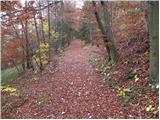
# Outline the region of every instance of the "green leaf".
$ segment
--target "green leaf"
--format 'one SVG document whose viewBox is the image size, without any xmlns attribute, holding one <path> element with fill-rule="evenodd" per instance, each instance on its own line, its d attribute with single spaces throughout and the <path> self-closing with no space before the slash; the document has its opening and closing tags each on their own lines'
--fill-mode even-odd
<svg viewBox="0 0 160 120">
<path fill-rule="evenodd" d="M 126 104 L 131 98 L 130 96 L 124 96 L 123 99 Z"/>
<path fill-rule="evenodd" d="M 126 92 L 130 92 L 132 91 L 128 88 L 124 89 L 122 89 Z"/>
<path fill-rule="evenodd" d="M 132 71 L 130 72 L 129 72 L 127 76 L 129 76 L 126 78 L 130 79 L 134 78 L 136 74 L 136 72 Z"/>
<path fill-rule="evenodd" d="M 45 101 L 45 98 L 41 98 L 37 103 L 38 106 L 42 108 L 43 107 L 44 107 L 46 99 Z"/>
</svg>

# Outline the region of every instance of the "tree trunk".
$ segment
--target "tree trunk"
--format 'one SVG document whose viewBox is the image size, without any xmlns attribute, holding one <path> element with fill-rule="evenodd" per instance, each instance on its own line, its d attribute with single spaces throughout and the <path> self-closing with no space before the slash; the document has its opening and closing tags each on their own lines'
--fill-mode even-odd
<svg viewBox="0 0 160 120">
<path fill-rule="evenodd" d="M 150 63 L 149 72 L 151 81 L 156 82 L 158 82 L 159 78 L 159 51 L 159 2 L 157 1 L 151 1 L 153 2 L 149 2 L 149 32 L 150 48 Z"/>
<path fill-rule="evenodd" d="M 39 47 L 40 45 L 40 40 L 38 31 L 37 22 L 35 16 L 34 17 L 34 21 L 36 33 L 38 44 Z M 41 60 L 41 54 L 39 50 L 38 55 L 40 62 L 38 63 L 40 63 L 39 67 L 41 71 L 43 70 L 43 66 Z M 37 61 L 35 62 L 37 63 Z M 39 64 L 37 64 L 37 65 L 38 65 Z"/>
<path fill-rule="evenodd" d="M 51 59 L 51 44 L 50 35 L 51 37 L 50 30 L 50 13 L 49 0 L 48 3 L 48 28 L 49 28 L 48 32 L 49 44 L 49 52 L 48 50 L 49 56 L 49 63 Z"/>
<path fill-rule="evenodd" d="M 99 15 L 97 11 L 95 9 L 95 16 L 98 24 L 101 31 L 104 36 L 104 41 L 107 52 L 109 57 L 108 58 L 108 62 L 111 62 L 112 65 L 113 63 L 117 62 L 118 58 L 118 56 L 115 46 L 114 46 L 112 34 L 111 27 L 109 24 L 110 24 L 109 17 L 107 12 L 105 8 L 104 13 L 104 20 L 107 20 L 104 22 L 108 22 L 106 24 L 106 29 L 104 26 Z M 96 2 L 94 1 L 92 1 L 94 7 L 96 7 Z M 103 6 L 104 8 L 103 2 L 101 3 Z"/>
<path fill-rule="evenodd" d="M 20 71 L 18 67 L 15 63 L 13 59 L 11 62 L 12 62 L 18 73 L 19 75 Z"/>
<path fill-rule="evenodd" d="M 29 51 L 29 47 L 28 34 L 28 30 L 27 25 L 28 27 L 27 22 L 26 20 L 25 22 L 25 32 L 26 46 L 26 56 L 27 68 L 30 69 L 31 67 L 30 58 Z"/>
<path fill-rule="evenodd" d="M 107 39 L 109 43 L 108 48 L 109 46 L 110 54 L 110 59 L 108 59 L 114 62 L 116 62 L 118 59 L 118 53 L 114 44 L 113 37 L 112 28 L 111 30 L 112 26 L 111 28 L 111 22 L 109 13 L 107 7 L 107 0 L 106 2 L 102 1 L 101 2 L 102 7 L 103 5 L 103 10 L 105 25 L 105 32 Z"/>
<path fill-rule="evenodd" d="M 26 47 L 25 45 L 26 51 L 26 57 L 27 69 L 33 68 L 32 69 L 34 70 L 31 59 L 30 60 L 31 55 L 30 54 L 29 45 L 28 32 L 28 21 L 26 18 L 25 23 L 25 28 L 22 22 L 22 29 L 24 29 L 24 33 L 26 42 Z M 25 1 L 25 7 L 27 7 L 27 1 Z M 27 12 L 27 10 L 24 11 Z"/>
<path fill-rule="evenodd" d="M 39 14 L 41 18 L 41 23 L 42 35 L 42 39 L 44 40 L 41 40 L 45 43 L 46 43 L 45 40 L 44 30 L 43 25 L 42 13 L 43 12 L 39 11 Z M 41 3 L 39 1 L 39 6 L 41 9 Z"/>
<path fill-rule="evenodd" d="M 60 15 L 62 17 L 60 23 L 60 29 L 61 27 L 60 32 L 60 37 L 59 35 L 60 39 L 60 48 L 63 47 L 64 47 L 63 33 L 64 32 L 63 28 L 64 30 L 63 26 L 64 26 L 63 18 L 64 4 L 62 0 L 61 2 Z"/>
</svg>

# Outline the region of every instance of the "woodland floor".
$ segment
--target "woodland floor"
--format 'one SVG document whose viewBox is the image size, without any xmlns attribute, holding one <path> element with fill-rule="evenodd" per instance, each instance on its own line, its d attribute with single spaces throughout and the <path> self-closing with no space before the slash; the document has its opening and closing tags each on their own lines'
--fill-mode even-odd
<svg viewBox="0 0 160 120">
<path fill-rule="evenodd" d="M 57 56 L 45 69 L 42 73 L 33 73 L 32 71 L 28 71 L 16 80 L 13 84 L 22 94 L 21 98 L 23 98 L 23 102 L 16 102 L 19 100 L 15 99 L 16 103 L 14 103 L 15 109 L 6 110 L 2 115 L 2 117 L 9 118 L 42 118 L 55 118 L 53 119 L 60 118 L 58 119 L 65 118 L 91 118 L 96 119 L 101 118 L 105 119 L 110 118 L 141 118 L 141 115 L 138 115 L 133 112 L 129 112 L 128 109 L 124 109 L 121 105 L 120 99 L 116 95 L 114 88 L 107 86 L 102 85 L 102 76 L 96 72 L 96 71 L 89 61 L 88 59 L 89 57 L 87 53 L 84 45 L 79 41 L 73 41 L 70 46 L 66 48 L 64 52 Z"/>
</svg>

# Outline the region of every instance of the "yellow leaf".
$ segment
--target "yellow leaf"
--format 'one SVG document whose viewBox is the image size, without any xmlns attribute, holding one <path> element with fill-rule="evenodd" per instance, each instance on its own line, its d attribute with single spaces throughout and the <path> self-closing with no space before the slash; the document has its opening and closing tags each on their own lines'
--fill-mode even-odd
<svg viewBox="0 0 160 120">
<path fill-rule="evenodd" d="M 151 111 L 153 111 L 157 108 L 152 107 L 150 110 Z"/>
<path fill-rule="evenodd" d="M 149 111 L 153 110 L 153 106 L 151 105 L 149 105 L 146 109 L 147 112 L 151 112 Z"/>
<path fill-rule="evenodd" d="M 157 83 L 156 88 L 159 89 L 159 85 Z"/>
<path fill-rule="evenodd" d="M 36 55 L 33 55 L 33 58 L 36 58 Z"/>
<path fill-rule="evenodd" d="M 125 92 L 122 88 L 118 88 L 117 91 L 117 96 L 125 96 Z"/>
<path fill-rule="evenodd" d="M 40 52 L 39 48 L 38 50 L 37 48 L 36 53 Z"/>
<path fill-rule="evenodd" d="M 40 60 L 37 56 L 35 59 L 37 62 L 40 62 Z"/>
<path fill-rule="evenodd" d="M 12 96 L 18 96 L 20 95 L 16 92 L 14 92 L 9 94 Z"/>
<path fill-rule="evenodd" d="M 43 60 L 42 63 L 44 64 L 48 64 L 48 60 Z"/>
<path fill-rule="evenodd" d="M 9 86 L 2 86 L 1 89 L 2 92 L 15 92 L 16 90 L 16 88 Z"/>
<path fill-rule="evenodd" d="M 150 110 L 149 106 L 148 108 L 147 106 L 146 111 L 149 112 Z"/>
<path fill-rule="evenodd" d="M 157 114 L 158 112 L 158 110 L 157 110 L 153 112 L 153 114 Z"/>
<path fill-rule="evenodd" d="M 136 74 L 134 77 L 135 78 L 135 82 L 137 82 L 139 79 Z"/>
</svg>

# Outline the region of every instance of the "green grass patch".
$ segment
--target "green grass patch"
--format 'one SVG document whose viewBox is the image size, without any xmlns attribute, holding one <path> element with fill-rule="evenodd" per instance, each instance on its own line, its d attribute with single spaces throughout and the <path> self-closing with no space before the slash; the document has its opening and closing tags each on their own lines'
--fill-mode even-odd
<svg viewBox="0 0 160 120">
<path fill-rule="evenodd" d="M 7 85 L 11 83 L 9 82 L 11 82 L 18 77 L 19 74 L 15 67 L 11 68 L 9 68 L 1 71 L 1 85 Z M 18 65 L 18 67 L 20 71 L 21 73 L 22 71 L 22 69 L 20 65 Z"/>
</svg>

